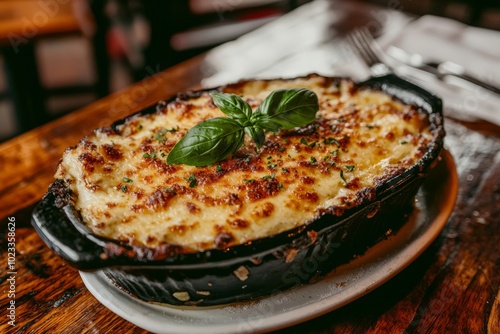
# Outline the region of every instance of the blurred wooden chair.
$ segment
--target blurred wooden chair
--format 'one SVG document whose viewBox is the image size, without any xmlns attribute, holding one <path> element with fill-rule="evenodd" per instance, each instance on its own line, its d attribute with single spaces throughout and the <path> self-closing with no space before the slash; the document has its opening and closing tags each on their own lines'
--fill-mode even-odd
<svg viewBox="0 0 500 334">
<path fill-rule="evenodd" d="M 13 104 L 16 127 L 16 134 L 29 130 L 46 122 L 56 117 L 48 111 L 47 100 L 51 97 L 69 96 L 89 92 L 98 96 L 104 96 L 108 92 L 106 84 L 101 85 L 102 80 L 98 79 L 95 83 L 45 87 L 41 81 L 39 63 L 37 56 L 37 45 L 43 39 L 53 39 L 70 36 L 81 36 L 80 26 L 75 17 L 71 1 L 43 0 L 1 0 L 0 5 L 0 53 L 4 61 L 4 67 L 6 79 L 6 91 L 2 93 L 1 98 L 11 100 Z"/>
<path fill-rule="evenodd" d="M 149 25 L 149 41 L 142 50 L 143 61 L 134 63 L 128 60 L 134 79 L 138 80 L 199 54 L 215 46 L 236 38 L 268 22 L 278 16 L 309 0 L 263 0 L 241 1 L 211 0 L 142 1 L 138 0 L 108 0 L 107 2 L 122 7 L 121 12 L 117 11 L 122 18 L 111 17 L 106 9 L 105 1 L 94 1 L 92 8 L 98 26 L 97 31 L 102 35 L 96 36 L 94 48 L 98 51 L 105 52 L 103 46 L 107 38 L 105 32 L 114 23 L 133 26 L 134 15 L 142 15 Z M 108 53 L 102 53 L 95 58 L 103 60 L 110 57 Z"/>
</svg>

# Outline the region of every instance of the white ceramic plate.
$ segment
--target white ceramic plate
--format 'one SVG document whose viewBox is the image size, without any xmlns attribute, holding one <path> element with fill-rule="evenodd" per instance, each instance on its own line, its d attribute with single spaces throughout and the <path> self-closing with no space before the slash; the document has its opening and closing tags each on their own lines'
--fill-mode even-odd
<svg viewBox="0 0 500 334">
<path fill-rule="evenodd" d="M 321 315 L 338 308 L 368 293 L 394 276 L 416 259 L 432 242 L 444 227 L 453 209 L 458 190 L 458 181 L 453 157 L 445 150 L 440 162 L 429 176 L 416 197 L 416 208 L 409 221 L 398 233 L 372 247 L 363 255 L 331 272 L 327 277 L 315 283 L 306 285 L 272 296 L 254 301 L 219 307 L 185 309 L 147 303 L 134 299 L 111 284 L 102 272 L 88 273 L 80 272 L 81 277 L 88 289 L 102 304 L 121 317 L 140 327 L 152 332 L 162 334 L 184 333 L 189 334 L 204 333 L 247 333 L 259 331 L 269 331 L 293 325 Z"/>
</svg>

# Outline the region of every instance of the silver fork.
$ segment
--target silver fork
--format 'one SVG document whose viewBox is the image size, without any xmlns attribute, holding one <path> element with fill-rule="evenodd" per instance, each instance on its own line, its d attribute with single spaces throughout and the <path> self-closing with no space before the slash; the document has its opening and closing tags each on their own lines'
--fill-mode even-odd
<svg viewBox="0 0 500 334">
<path fill-rule="evenodd" d="M 370 71 L 373 76 L 381 76 L 392 72 L 391 68 L 380 59 L 381 50 L 380 48 L 369 31 L 367 27 L 363 27 L 354 29 L 346 38 L 346 40 L 349 44 L 352 50 L 359 55 L 365 64 L 369 67 Z"/>
<path fill-rule="evenodd" d="M 500 88 L 477 78 L 467 73 L 464 68 L 460 65 L 447 61 L 438 64 L 426 63 L 421 62 L 419 65 L 403 62 L 395 57 L 389 57 L 384 61 L 380 59 L 386 54 L 377 43 L 367 27 L 362 27 L 356 29 L 349 34 L 346 39 L 353 50 L 357 53 L 370 69 L 372 76 L 381 76 L 395 71 L 400 75 L 419 78 L 415 72 L 426 72 L 438 79 L 457 86 L 461 86 L 460 82 L 456 83 L 451 80 L 445 80 L 448 78 L 457 78 L 469 84 L 473 84 L 486 89 L 495 93 L 500 94 Z"/>
</svg>

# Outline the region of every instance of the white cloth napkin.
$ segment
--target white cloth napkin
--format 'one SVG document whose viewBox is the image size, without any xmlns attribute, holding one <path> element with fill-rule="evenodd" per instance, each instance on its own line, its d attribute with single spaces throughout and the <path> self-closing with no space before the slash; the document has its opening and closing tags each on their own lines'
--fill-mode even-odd
<svg viewBox="0 0 500 334">
<path fill-rule="evenodd" d="M 208 72 L 214 73 L 202 81 L 203 85 L 207 87 L 215 86 L 244 79 L 252 78 L 296 76 L 310 73 L 322 69 L 328 69 L 332 66 L 326 66 L 323 58 L 333 54 L 321 50 L 316 51 L 317 45 L 327 45 L 335 32 L 328 29 L 331 24 L 342 19 L 342 11 L 337 15 L 333 15 L 328 11 L 329 1 L 315 1 L 302 6 L 270 23 L 231 42 L 226 43 L 211 50 L 205 58 L 205 64 Z M 312 20 L 321 24 L 310 24 Z M 314 52 L 314 56 L 309 54 Z"/>
</svg>

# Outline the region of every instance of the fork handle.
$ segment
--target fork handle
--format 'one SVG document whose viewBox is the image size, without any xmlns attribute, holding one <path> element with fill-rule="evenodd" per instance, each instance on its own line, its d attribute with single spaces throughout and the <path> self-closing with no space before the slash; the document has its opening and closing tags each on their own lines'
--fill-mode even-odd
<svg viewBox="0 0 500 334">
<path fill-rule="evenodd" d="M 438 71 L 443 75 L 450 75 L 473 84 L 491 91 L 497 94 L 500 94 L 500 88 L 487 83 L 483 80 L 481 80 L 476 77 L 469 74 L 465 72 L 464 68 L 460 65 L 450 62 L 443 62 L 438 67 Z"/>
<path fill-rule="evenodd" d="M 493 92 L 497 94 L 500 94 L 500 88 L 497 87 L 489 84 L 470 75 L 466 74 L 450 74 L 452 73 L 448 74 L 451 75 L 463 80 L 474 84 L 480 87 L 484 88 Z M 443 73 L 446 74 L 448 73 Z"/>
</svg>

